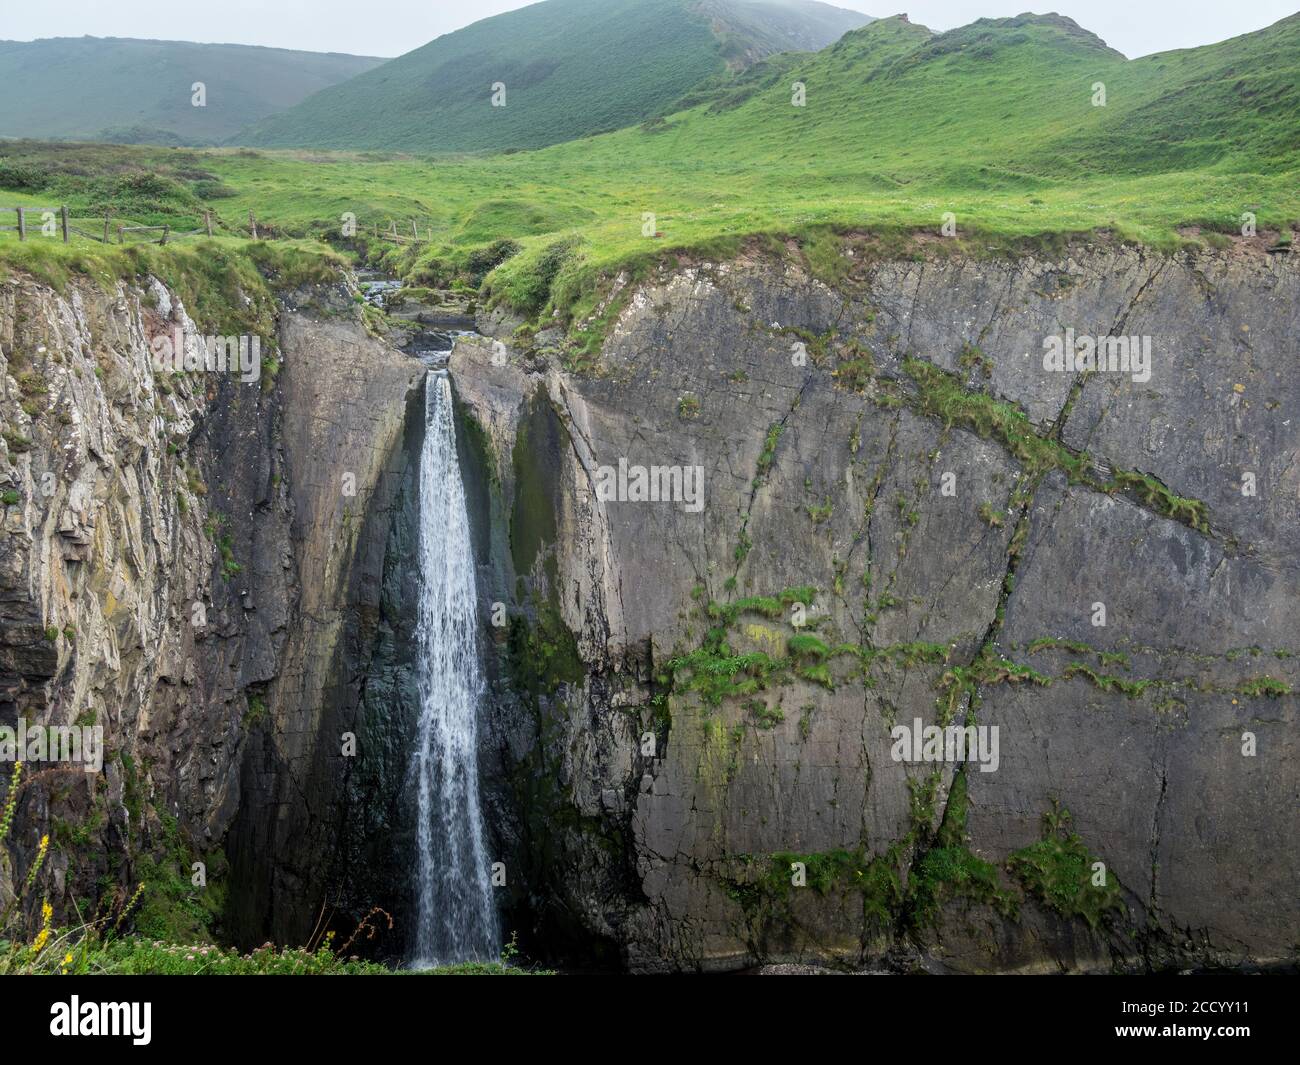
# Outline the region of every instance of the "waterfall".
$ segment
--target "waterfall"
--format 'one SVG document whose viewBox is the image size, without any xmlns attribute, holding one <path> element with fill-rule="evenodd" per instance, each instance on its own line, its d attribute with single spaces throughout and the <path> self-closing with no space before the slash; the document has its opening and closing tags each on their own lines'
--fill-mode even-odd
<svg viewBox="0 0 1300 1065">
<path fill-rule="evenodd" d="M 419 566 L 421 581 L 417 632 L 419 713 L 418 736 L 411 767 L 417 794 L 417 919 L 411 963 L 414 968 L 472 960 L 496 960 L 499 946 L 479 795 L 477 764 L 477 713 L 484 686 L 477 647 L 477 600 L 467 511 L 456 449 L 450 381 L 445 372 L 429 372 L 425 386 L 425 437 L 420 460 Z"/>
</svg>

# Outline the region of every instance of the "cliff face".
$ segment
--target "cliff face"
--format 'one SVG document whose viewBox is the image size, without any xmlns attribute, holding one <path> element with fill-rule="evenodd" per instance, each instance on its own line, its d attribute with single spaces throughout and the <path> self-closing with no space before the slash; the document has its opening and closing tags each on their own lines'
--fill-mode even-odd
<svg viewBox="0 0 1300 1065">
<path fill-rule="evenodd" d="M 511 620 L 497 635 L 487 775 L 500 852 L 513 864 L 511 920 L 556 951 L 619 958 L 641 970 L 731 968 L 778 960 L 919 964 L 958 969 L 1085 969 L 1294 959 L 1296 853 L 1287 836 L 1298 783 L 1294 758 L 1300 578 L 1300 391 L 1293 376 L 1300 322 L 1300 268 L 1249 249 L 1164 257 L 1118 246 L 1079 246 L 1053 259 L 875 261 L 852 240 L 835 287 L 762 257 L 678 267 L 618 295 L 627 302 L 593 372 L 570 374 L 525 351 L 496 366 L 486 345 L 462 339 L 451 360 L 479 492 L 483 611 L 505 602 Z M 996 769 L 899 759 L 892 728 L 917 720 L 997 729 Z M 1044 339 L 1065 332 L 1150 339 L 1151 375 L 1044 371 Z M 619 465 L 703 468 L 704 506 L 610 498 L 601 486 Z"/>
<path fill-rule="evenodd" d="M 149 883 L 140 923 L 154 934 L 192 935 L 199 923 L 239 942 L 306 939 L 327 895 L 346 877 L 344 795 L 356 767 L 382 763 L 383 727 L 366 734 L 356 717 L 380 608 L 378 582 L 406 460 L 408 398 L 418 396 L 424 368 L 368 336 L 341 311 L 351 304 L 342 290 L 300 294 L 325 314 L 281 310 L 277 336 L 263 337 L 261 381 L 244 383 L 228 373 L 156 373 L 149 342 L 176 329 L 200 333 L 175 294 L 156 281 L 105 289 L 81 279 L 60 293 L 27 278 L 0 284 L 0 417 L 3 422 L 4 537 L 0 540 L 0 724 L 102 725 L 105 745 L 103 773 L 28 763 L 9 847 L 0 849 L 0 900 L 26 872 L 44 831 L 53 839 L 42 887 L 61 915 L 89 908 L 116 884 L 126 895 L 140 879 Z M 207 887 L 192 890 L 192 862 L 205 862 Z M 355 758 L 344 755 L 344 732 L 358 734 Z"/>
<path fill-rule="evenodd" d="M 1299 678 L 1300 392 L 1291 374 L 1300 319 L 1300 267 L 1249 249 L 1165 258 L 1117 246 L 1077 247 L 1055 259 L 883 261 L 852 239 L 833 285 L 768 256 L 681 265 L 619 290 L 615 325 L 594 368 L 562 370 L 545 334 L 501 361 L 486 342 L 462 338 L 451 359 L 491 681 L 481 762 L 494 859 L 506 863 L 505 922 L 538 954 L 652 970 L 729 969 L 774 961 L 994 970 L 1268 963 L 1295 959 L 1294 726 Z M 150 339 L 192 323 L 176 294 L 157 282 L 52 288 L 21 277 L 0 284 L 0 724 L 102 725 L 104 771 L 30 763 L 0 862 L 0 907 L 29 871 L 42 833 L 53 837 L 40 889 L 64 916 L 147 881 L 140 930 L 186 938 L 202 924 L 223 940 L 301 942 L 330 924 L 348 933 L 375 904 L 393 914 L 396 934 L 368 946 L 395 955 L 408 922 L 410 803 L 402 799 L 413 723 L 415 468 L 423 431 L 423 366 L 364 334 L 342 289 L 291 293 L 277 311 L 260 383 L 224 374 L 157 374 L 149 361 Z M 1148 338 L 1151 374 L 1044 370 L 1044 338 Z M 980 745 L 970 763 L 901 749 L 895 728 L 968 725 Z M 667 502 L 636 499 L 641 468 L 663 468 Z M 192 887 L 194 861 L 206 863 L 207 887 Z"/>
<path fill-rule="evenodd" d="M 242 762 L 243 802 L 228 846 L 232 867 L 231 935 L 240 943 L 303 942 L 338 907 L 349 933 L 367 901 L 388 904 L 405 889 L 406 870 L 385 859 L 376 868 L 350 863 L 345 852 L 369 838 L 371 848 L 388 846 L 387 811 L 396 806 L 407 759 L 407 720 L 396 705 L 361 708 L 372 672 L 383 669 L 394 615 L 415 596 L 391 594 L 392 572 L 407 573 L 401 542 L 413 519 L 407 501 L 423 431 L 423 365 L 366 336 L 356 325 L 289 314 L 281 322 L 284 350 L 282 442 L 293 509 L 287 533 L 296 581 L 292 629 L 267 688 L 268 724 L 250 743 Z M 355 900 L 345 886 L 358 877 L 367 888 Z"/>
<path fill-rule="evenodd" d="M 240 676 L 217 662 L 234 658 L 245 635 L 238 597 L 214 572 L 218 548 L 204 528 L 210 511 L 204 454 L 178 454 L 176 444 L 198 433 L 210 401 L 197 382 L 178 376 L 165 393 L 152 381 L 147 336 L 188 320 L 161 285 L 135 292 L 74 285 L 63 297 L 33 283 L 13 279 L 0 286 L 4 442 L 3 633 L 4 652 L 2 724 L 99 724 L 113 740 L 100 777 L 75 766 L 50 769 L 30 763 L 13 839 L 20 867 L 27 867 L 44 828 L 57 841 L 49 860 L 56 902 L 74 889 L 72 864 L 86 861 L 89 880 L 109 871 L 95 832 L 73 856 L 73 826 L 94 823 L 120 852 L 142 833 L 162 834 L 158 815 L 187 809 L 192 830 L 218 829 L 237 801 L 228 769 L 239 744 Z M 12 892 L 13 865 L 0 859 L 0 895 Z"/>
</svg>

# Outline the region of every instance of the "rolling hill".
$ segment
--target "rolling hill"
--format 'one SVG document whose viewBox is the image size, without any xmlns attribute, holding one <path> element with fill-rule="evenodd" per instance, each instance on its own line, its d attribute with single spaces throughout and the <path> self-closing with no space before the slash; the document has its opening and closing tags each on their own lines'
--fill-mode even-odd
<svg viewBox="0 0 1300 1065">
<path fill-rule="evenodd" d="M 430 280 L 442 278 L 491 240 L 513 240 L 523 247 L 488 279 L 492 293 L 514 304 L 571 309 L 600 277 L 678 249 L 720 252 L 753 234 L 781 235 L 866 227 L 937 231 L 944 212 L 954 212 L 961 232 L 1000 242 L 1098 230 L 1169 246 L 1187 226 L 1213 235 L 1236 232 L 1245 210 L 1284 235 L 1300 222 L 1296 180 L 1300 164 L 1300 14 L 1227 42 L 1130 60 L 1066 17 L 1025 15 L 977 22 L 939 35 L 900 16 L 874 21 L 816 54 L 779 55 L 659 121 L 526 154 L 456 162 L 402 176 L 424 218 L 434 206 L 436 241 L 418 260 L 396 264 Z M 642 211 L 654 211 L 659 239 L 647 240 L 641 232 Z M 360 184 L 330 191 L 346 203 L 367 196 Z M 465 227 L 491 203 L 494 226 Z M 591 216 L 577 225 L 560 211 L 578 204 Z M 792 107 L 791 84 L 806 84 L 806 105 Z M 549 214 L 553 222 L 522 227 L 519 220 Z M 248 166 L 265 179 L 266 160 Z M 1098 81 L 1106 88 L 1104 107 L 1095 94 Z"/>
<path fill-rule="evenodd" d="M 380 58 L 235 45 L 111 38 L 47 38 L 30 42 L 0 41 L 0 82 L 6 89 L 0 96 L 0 137 L 91 139 L 125 143 L 218 144 L 247 125 L 294 105 L 319 90 L 362 73 L 384 62 Z M 193 107 L 191 86 L 198 81 L 206 86 L 206 106 Z"/>
<path fill-rule="evenodd" d="M 820 51 L 773 55 L 731 76 L 708 79 L 664 107 L 655 120 L 533 151 L 457 156 L 261 151 L 231 148 L 192 151 L 29 144 L 0 146 L 0 189 L 10 204 L 70 203 L 75 216 L 117 215 L 190 229 L 211 208 L 227 233 L 242 233 L 252 210 L 265 230 L 287 237 L 338 239 L 340 219 L 354 214 L 364 237 L 394 222 L 407 232 L 416 221 L 423 242 L 414 246 L 370 244 L 389 270 L 422 285 L 466 284 L 529 314 L 580 322 L 619 276 L 676 256 L 726 256 L 757 240 L 799 248 L 818 269 L 842 269 L 837 243 L 844 234 L 865 232 L 897 253 L 912 254 L 917 239 L 933 247 L 946 214 L 956 216 L 957 246 L 992 250 L 1058 244 L 1070 234 L 1093 234 L 1169 249 L 1187 242 L 1225 246 L 1240 233 L 1244 213 L 1256 216 L 1260 238 L 1288 247 L 1300 221 L 1300 14 L 1226 42 L 1128 60 L 1087 30 L 1057 15 L 986 19 L 938 35 L 899 16 L 875 21 Z M 794 81 L 806 85 L 804 106 L 791 106 Z"/>
<path fill-rule="evenodd" d="M 535 148 L 633 124 L 658 113 L 700 83 L 779 52 L 817 50 L 871 20 L 866 16 L 809 0 L 548 0 L 459 29 L 344 84 L 322 91 L 288 111 L 252 125 L 230 142 L 254 146 L 397 150 L 439 152 Z M 492 106 L 494 84 L 505 85 L 504 106 Z"/>
</svg>

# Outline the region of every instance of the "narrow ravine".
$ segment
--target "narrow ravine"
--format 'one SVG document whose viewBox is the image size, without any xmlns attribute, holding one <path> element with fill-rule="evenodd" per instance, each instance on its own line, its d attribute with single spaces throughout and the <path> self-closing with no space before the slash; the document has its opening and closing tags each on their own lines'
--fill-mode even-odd
<svg viewBox="0 0 1300 1065">
<path fill-rule="evenodd" d="M 415 862 L 417 921 L 410 953 L 411 968 L 497 958 L 499 941 L 484 836 L 477 765 L 478 712 L 484 688 L 476 634 L 476 592 L 468 518 L 456 447 L 451 385 L 446 371 L 430 370 L 425 383 L 426 430 L 420 461 L 420 523 L 418 544 L 421 585 L 417 634 L 420 717 L 410 774 L 417 811 L 417 850 Z"/>
</svg>

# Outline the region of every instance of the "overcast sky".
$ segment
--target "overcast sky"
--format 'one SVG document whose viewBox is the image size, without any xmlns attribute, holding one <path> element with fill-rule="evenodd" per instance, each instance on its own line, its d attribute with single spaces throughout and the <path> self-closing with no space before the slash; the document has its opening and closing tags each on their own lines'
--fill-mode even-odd
<svg viewBox="0 0 1300 1065">
<path fill-rule="evenodd" d="M 525 0 L 337 0 L 212 0 L 202 3 L 173 0 L 43 0 L 39 3 L 7 3 L 0 38 L 26 40 L 42 37 L 91 35 L 238 43 L 383 56 L 400 55 L 440 35 L 487 16 L 527 5 Z M 1013 15 L 1026 10 L 1053 10 L 1069 16 L 1130 57 L 1177 48 L 1212 43 L 1266 26 L 1297 10 L 1300 0 L 1038 0 L 935 0 L 888 0 L 893 9 L 872 0 L 838 0 L 837 5 L 880 17 L 906 10 L 912 20 L 936 30 L 951 29 L 980 17 Z"/>
</svg>

